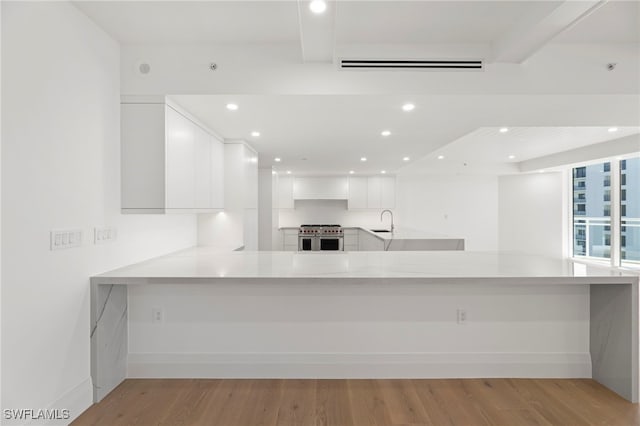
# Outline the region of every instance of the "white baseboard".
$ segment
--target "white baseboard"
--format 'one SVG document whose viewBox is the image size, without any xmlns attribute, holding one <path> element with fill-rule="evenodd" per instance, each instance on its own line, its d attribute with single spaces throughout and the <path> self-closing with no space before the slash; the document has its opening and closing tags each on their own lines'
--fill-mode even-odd
<svg viewBox="0 0 640 426">
<path fill-rule="evenodd" d="M 2 425 L 8 425 L 49 426 L 68 425 L 93 404 L 93 398 L 92 379 L 89 377 L 59 397 L 56 401 L 49 405 L 45 411 L 54 412 L 61 418 L 49 420 L 42 419 L 20 420 L 3 420 Z M 68 410 L 69 418 L 64 419 L 63 410 Z"/>
<path fill-rule="evenodd" d="M 481 378 L 496 377 L 541 378 L 591 378 L 591 362 L 589 353 L 392 353 L 370 354 L 346 353 L 293 353 L 185 354 L 131 353 L 128 357 L 128 377 L 133 378 Z"/>
</svg>

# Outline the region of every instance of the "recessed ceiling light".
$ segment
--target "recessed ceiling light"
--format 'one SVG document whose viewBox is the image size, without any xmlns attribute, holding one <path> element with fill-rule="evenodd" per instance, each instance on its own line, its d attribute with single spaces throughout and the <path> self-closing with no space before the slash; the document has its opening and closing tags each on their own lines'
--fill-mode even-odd
<svg viewBox="0 0 640 426">
<path fill-rule="evenodd" d="M 286 171 L 287 174 L 291 174 L 292 172 L 289 170 Z"/>
<path fill-rule="evenodd" d="M 613 132 L 617 132 L 618 130 L 618 128 L 616 127 L 612 127 L 608 129 L 608 132 L 613 133 Z"/>
<path fill-rule="evenodd" d="M 361 157 L 360 161 L 362 162 L 366 162 L 367 160 L 367 158 L 365 157 Z"/>
<path fill-rule="evenodd" d="M 406 156 L 408 157 L 403 157 L 403 161 L 408 162 L 406 161 L 410 161 L 410 157 Z"/>
<path fill-rule="evenodd" d="M 312 12 L 316 14 L 319 14 L 324 13 L 327 7 L 326 1 L 322 0 L 314 0 L 310 3 L 309 7 Z"/>
<path fill-rule="evenodd" d="M 382 174 L 386 174 L 386 170 L 381 170 L 380 174 L 381 173 Z"/>
<path fill-rule="evenodd" d="M 391 135 L 391 132 L 389 130 L 385 130 L 381 132 L 381 135 L 385 137 Z"/>
<path fill-rule="evenodd" d="M 352 170 L 351 171 L 350 169 L 349 174 L 353 174 L 356 172 Z"/>
<path fill-rule="evenodd" d="M 226 109 L 234 111 L 239 109 L 238 105 L 233 103 L 229 103 L 226 105 Z"/>
<path fill-rule="evenodd" d="M 256 131 L 253 131 L 251 134 L 251 136 L 255 137 L 259 137 L 260 136 L 260 132 Z"/>
<path fill-rule="evenodd" d="M 439 160 L 441 160 L 445 158 L 443 155 L 440 155 L 436 158 Z"/>
<path fill-rule="evenodd" d="M 500 134 L 501 133 L 505 133 L 509 131 L 509 129 L 505 127 L 503 127 L 499 129 Z"/>
<path fill-rule="evenodd" d="M 407 103 L 402 106 L 402 108 L 403 110 L 408 112 L 414 110 L 415 106 L 415 105 L 411 103 Z"/>
<path fill-rule="evenodd" d="M 515 155 L 510 155 L 509 154 L 508 159 L 515 159 Z"/>
<path fill-rule="evenodd" d="M 546 170 L 542 169 L 537 172 L 541 173 L 545 173 L 545 171 Z"/>
<path fill-rule="evenodd" d="M 276 175 L 278 173 L 274 170 L 272 170 L 272 175 Z"/>
<path fill-rule="evenodd" d="M 281 158 L 277 157 L 275 158 L 274 159 L 275 162 L 280 162 L 281 160 Z"/>
</svg>

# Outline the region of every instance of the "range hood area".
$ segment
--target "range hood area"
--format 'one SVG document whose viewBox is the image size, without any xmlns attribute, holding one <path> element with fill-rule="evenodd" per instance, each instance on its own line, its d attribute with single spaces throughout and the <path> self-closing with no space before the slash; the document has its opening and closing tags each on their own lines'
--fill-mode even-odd
<svg viewBox="0 0 640 426">
<path fill-rule="evenodd" d="M 293 201 L 308 200 L 347 200 L 350 209 L 369 208 L 395 208 L 395 177 L 390 175 L 382 176 L 279 176 L 278 181 L 281 208 L 293 208 Z"/>
<path fill-rule="evenodd" d="M 347 200 L 349 196 L 349 179 L 345 176 L 326 176 L 318 177 L 304 176 L 302 177 L 294 177 L 292 183 L 292 194 L 294 200 Z"/>
</svg>

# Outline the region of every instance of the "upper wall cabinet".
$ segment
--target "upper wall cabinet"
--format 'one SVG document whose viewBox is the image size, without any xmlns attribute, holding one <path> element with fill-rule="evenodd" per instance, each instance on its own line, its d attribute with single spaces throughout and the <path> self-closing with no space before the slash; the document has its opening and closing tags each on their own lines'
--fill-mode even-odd
<svg viewBox="0 0 640 426">
<path fill-rule="evenodd" d="M 295 177 L 293 180 L 293 200 L 311 200 L 315 199 L 336 200 L 345 200 L 348 198 L 349 188 L 348 178 L 344 177 Z"/>
<path fill-rule="evenodd" d="M 368 208 L 368 177 L 349 177 L 349 186 L 348 209 L 363 209 Z"/>
<path fill-rule="evenodd" d="M 382 209 L 395 207 L 395 178 L 391 176 L 372 176 L 368 177 L 349 177 L 349 188 L 348 209 Z"/>
<path fill-rule="evenodd" d="M 215 211 L 224 208 L 224 147 L 222 143 L 201 126 L 173 106 L 163 102 L 148 103 L 123 101 L 121 105 L 121 143 L 122 213 L 157 213 Z"/>
</svg>

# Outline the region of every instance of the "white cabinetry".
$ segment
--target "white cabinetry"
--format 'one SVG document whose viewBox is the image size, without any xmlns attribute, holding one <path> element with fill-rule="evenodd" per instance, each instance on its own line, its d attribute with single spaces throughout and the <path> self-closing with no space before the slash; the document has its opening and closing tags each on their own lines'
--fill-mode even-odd
<svg viewBox="0 0 640 426">
<path fill-rule="evenodd" d="M 344 251 L 358 251 L 359 247 L 358 245 L 359 237 L 358 239 L 359 230 L 355 228 L 345 228 L 343 231 L 343 235 Z"/>
<path fill-rule="evenodd" d="M 358 235 L 358 249 L 361 251 L 384 251 L 384 242 L 382 239 L 378 238 L 367 231 L 359 230 Z"/>
<path fill-rule="evenodd" d="M 372 176 L 368 177 L 349 177 L 349 186 L 348 209 L 374 209 L 395 208 L 395 178 L 391 176 Z"/>
<path fill-rule="evenodd" d="M 258 166 L 257 153 L 242 141 L 232 141 L 225 144 L 225 173 L 228 186 L 225 202 L 225 210 L 233 220 L 229 220 L 228 227 L 239 227 L 238 235 L 242 235 L 242 242 L 245 250 L 258 250 L 258 244 Z"/>
<path fill-rule="evenodd" d="M 293 177 L 289 176 L 278 176 L 278 193 L 279 197 L 278 202 L 278 207 L 282 209 L 294 209 L 293 188 Z"/>
<path fill-rule="evenodd" d="M 349 177 L 349 188 L 348 205 L 348 209 L 363 209 L 368 207 L 367 201 L 368 197 L 367 177 Z"/>
<path fill-rule="evenodd" d="M 283 229 L 282 231 L 283 251 L 298 251 L 298 229 Z"/>
<path fill-rule="evenodd" d="M 344 200 L 348 198 L 348 188 L 349 185 L 347 177 L 295 177 L 293 183 L 293 198 L 297 200 L 324 199 Z"/>
<path fill-rule="evenodd" d="M 172 106 L 163 102 L 150 103 L 122 102 L 121 107 L 121 176 L 122 180 L 121 207 L 123 213 L 157 213 L 210 211 L 223 209 L 223 187 L 224 173 L 222 149 L 223 144 L 193 120 Z"/>
<path fill-rule="evenodd" d="M 367 190 L 368 197 L 367 204 L 368 208 L 395 208 L 395 177 L 372 176 L 367 179 L 368 192 Z"/>
</svg>

